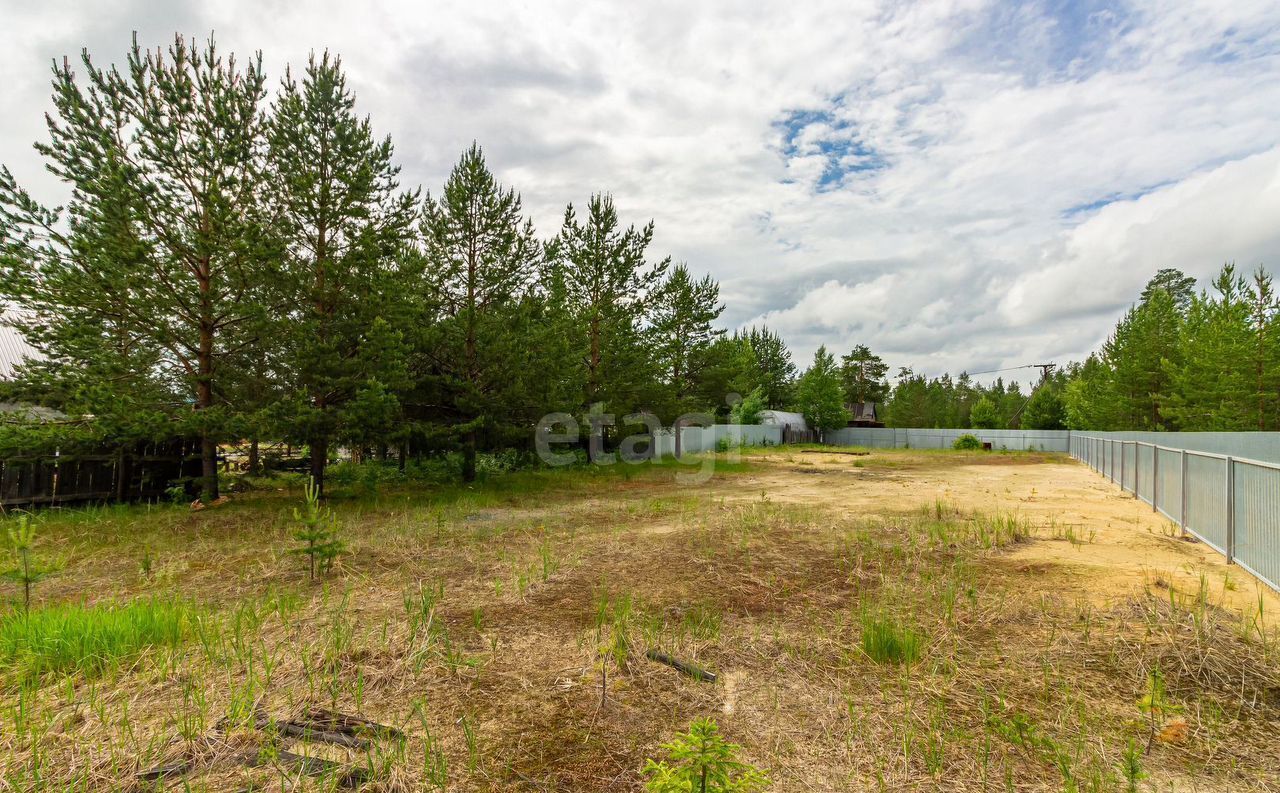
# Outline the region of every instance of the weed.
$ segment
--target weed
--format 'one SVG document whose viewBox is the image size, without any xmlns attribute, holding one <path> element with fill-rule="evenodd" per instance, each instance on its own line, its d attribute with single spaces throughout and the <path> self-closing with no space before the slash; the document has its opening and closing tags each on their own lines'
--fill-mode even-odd
<svg viewBox="0 0 1280 793">
<path fill-rule="evenodd" d="M 1138 783 L 1149 776 L 1144 772 L 1142 762 L 1142 753 L 1138 751 L 1136 744 L 1131 738 L 1122 754 L 1121 772 L 1126 784 L 1126 793 L 1138 793 Z"/>
<path fill-rule="evenodd" d="M 1139 710 L 1146 716 L 1149 730 L 1146 752 L 1149 753 L 1157 732 L 1160 728 L 1166 716 L 1181 712 L 1182 708 L 1168 698 L 1162 671 L 1158 663 L 1153 665 L 1148 674 L 1145 694 L 1137 703 Z"/>
<path fill-rule="evenodd" d="M 714 605 L 700 602 L 694 604 L 684 612 L 682 619 L 682 628 L 695 639 L 702 641 L 716 640 L 720 634 L 723 618 L 721 612 Z"/>
</svg>

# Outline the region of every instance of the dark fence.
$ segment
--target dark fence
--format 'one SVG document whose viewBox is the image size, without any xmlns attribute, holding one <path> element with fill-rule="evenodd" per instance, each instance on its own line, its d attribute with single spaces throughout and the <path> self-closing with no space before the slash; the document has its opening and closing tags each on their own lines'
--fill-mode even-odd
<svg viewBox="0 0 1280 793">
<path fill-rule="evenodd" d="M 199 441 L 176 440 L 162 443 L 142 444 L 127 450 L 17 457 L 0 460 L 0 506 L 38 506 L 94 502 L 154 500 L 166 497 L 168 489 L 176 482 L 189 482 L 201 476 Z"/>
<path fill-rule="evenodd" d="M 805 443 L 816 444 L 821 442 L 821 435 L 818 430 L 810 429 L 797 429 L 788 424 L 783 426 L 782 439 L 782 444 L 803 444 Z"/>
</svg>

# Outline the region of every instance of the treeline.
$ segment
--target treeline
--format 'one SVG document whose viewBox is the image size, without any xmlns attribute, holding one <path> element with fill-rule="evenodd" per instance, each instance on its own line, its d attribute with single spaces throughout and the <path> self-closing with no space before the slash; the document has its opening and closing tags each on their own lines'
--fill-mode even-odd
<svg viewBox="0 0 1280 793">
<path fill-rule="evenodd" d="M 1147 285 L 1138 302 L 1125 314 L 1101 349 L 1075 370 L 1063 394 L 1068 423 L 1072 428 L 1101 430 L 1272 431 L 1280 429 L 1280 305 L 1269 273 L 1260 266 L 1248 278 L 1228 263 L 1205 291 L 1195 292 L 1195 280 L 1174 269 L 1161 270 Z"/>
<path fill-rule="evenodd" d="M 11 321 L 45 357 L 24 367 L 5 396 L 59 408 L 73 418 L 66 422 L 2 428 L 0 452 L 39 444 L 116 443 L 180 436 L 201 438 L 204 499 L 218 498 L 218 447 L 237 439 L 281 439 L 308 448 L 317 483 L 336 445 L 417 454 L 459 451 L 461 477 L 474 479 L 478 450 L 529 447 L 537 418 L 556 410 L 580 416 L 650 412 L 666 422 L 690 410 L 728 412 L 727 393 L 755 394 L 769 407 L 787 406 L 795 373 L 785 343 L 765 327 L 730 335 L 712 326 L 722 311 L 717 283 L 651 251 L 654 226 L 623 223 L 608 193 L 567 207 L 557 231 L 540 238 L 513 188 L 498 183 L 473 143 L 436 194 L 402 186 L 391 140 L 377 137 L 368 118 L 358 115 L 339 60 L 325 53 L 269 91 L 260 55 L 244 63 L 178 37 L 166 51 L 132 47 L 122 67 L 98 68 L 84 53 L 81 74 L 55 64 L 48 142 L 36 144 L 49 170 L 71 189 L 66 207 L 46 208 L 0 169 L 0 295 Z"/>
<path fill-rule="evenodd" d="M 1016 383 L 1006 386 L 1001 379 L 986 387 L 973 384 L 967 374 L 929 379 L 903 368 L 884 408 L 889 426 L 1108 430 L 1199 431 L 1280 430 L 1280 305 L 1269 273 L 1261 266 L 1246 278 L 1231 263 L 1224 266 L 1209 288 L 1197 292 L 1195 279 L 1175 269 L 1161 269 L 1147 284 L 1136 303 L 1122 317 L 1100 350 L 1081 362 L 1067 363 L 1025 394 Z"/>
</svg>

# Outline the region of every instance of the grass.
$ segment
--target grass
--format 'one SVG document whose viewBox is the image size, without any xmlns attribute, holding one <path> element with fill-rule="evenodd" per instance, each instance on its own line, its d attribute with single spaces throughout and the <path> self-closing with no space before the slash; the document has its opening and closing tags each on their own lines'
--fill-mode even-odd
<svg viewBox="0 0 1280 793">
<path fill-rule="evenodd" d="M 33 616 L 65 610 L 95 613 L 81 623 L 126 622 L 104 614 L 172 605 L 180 614 L 176 639 L 120 635 L 99 651 L 59 651 L 42 671 L 18 673 L 18 654 L 0 656 L 8 685 L 0 690 L 0 789 L 126 789 L 136 771 L 191 758 L 199 766 L 169 788 L 200 790 L 332 790 L 335 778 L 310 778 L 277 759 L 286 749 L 369 769 L 368 790 L 637 790 L 646 761 L 694 720 L 711 714 L 742 760 L 769 773 L 775 791 L 845 789 L 1079 791 L 1202 789 L 1261 791 L 1280 787 L 1280 658 L 1271 600 L 1255 599 L 1251 580 L 1214 571 L 1196 588 L 1169 576 L 1118 590 L 1022 556 L 1080 542 L 1071 559 L 1094 559 L 1090 528 L 1107 519 L 1078 497 L 1080 480 L 1052 455 L 983 455 L 981 475 L 966 479 L 979 455 L 873 449 L 864 468 L 807 454 L 824 476 L 805 475 L 783 450 L 750 450 L 704 485 L 684 485 L 676 476 L 697 466 L 625 466 L 503 473 L 471 487 L 387 478 L 372 489 L 356 469 L 330 502 L 350 548 L 324 580 L 313 583 L 287 549 L 300 481 L 267 481 L 223 507 L 196 513 L 171 506 L 46 512 L 41 542 L 64 563 L 63 572 L 38 586 Z M 405 741 L 378 741 L 366 750 L 318 746 L 253 729 L 259 713 L 279 721 L 318 706 L 357 715 L 404 730 Z M 713 685 L 646 658 L 650 649 L 719 675 Z M 1139 708 L 1154 668 L 1163 670 L 1159 713 Z M 247 750 L 271 760 L 254 769 L 227 761 Z M 121 605 L 77 606 L 88 593 Z"/>
<path fill-rule="evenodd" d="M 14 683 L 22 684 L 48 676 L 76 672 L 88 677 L 95 677 L 152 647 L 176 647 L 188 633 L 191 609 L 178 600 L 150 598 L 123 604 L 63 604 L 47 606 L 27 613 L 13 612 L 0 621 L 0 664 Z"/>
<path fill-rule="evenodd" d="M 874 661 L 881 664 L 911 664 L 920 659 L 925 643 L 924 637 L 914 629 L 897 621 L 891 614 L 863 614 L 861 639 L 863 651 Z"/>
</svg>

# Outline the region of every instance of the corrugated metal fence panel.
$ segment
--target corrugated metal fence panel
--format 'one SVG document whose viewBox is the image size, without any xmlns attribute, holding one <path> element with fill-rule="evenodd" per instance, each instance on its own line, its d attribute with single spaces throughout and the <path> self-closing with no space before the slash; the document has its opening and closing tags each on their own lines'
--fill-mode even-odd
<svg viewBox="0 0 1280 793">
<path fill-rule="evenodd" d="M 1228 452 L 1244 450 L 1271 455 L 1280 448 L 1280 433 L 1104 433 L 1085 435 L 1081 432 L 1072 438 L 1072 455 L 1129 491 L 1136 486 L 1138 496 L 1187 530 L 1276 589 L 1280 589 L 1280 461 L 1274 459 L 1238 458 Z M 1181 440 L 1188 440 L 1200 448 L 1180 447 Z"/>
<path fill-rule="evenodd" d="M 1136 451 L 1137 447 L 1137 443 L 1124 443 L 1121 454 L 1123 469 L 1123 476 L 1122 478 L 1123 488 L 1129 492 L 1136 493 L 1137 477 L 1137 456 Z"/>
<path fill-rule="evenodd" d="M 733 446 L 757 446 L 780 445 L 783 427 L 762 425 L 714 425 L 707 427 L 684 427 L 681 431 L 681 453 L 696 453 L 715 450 L 718 443 L 723 440 Z M 674 454 L 674 443 L 671 448 Z"/>
<path fill-rule="evenodd" d="M 1239 563 L 1274 586 L 1280 583 L 1280 469 L 1244 461 L 1233 461 L 1233 495 L 1234 555 Z"/>
<path fill-rule="evenodd" d="M 1154 501 L 1155 471 L 1156 460 L 1155 447 L 1144 444 L 1139 444 L 1135 452 L 1136 471 L 1136 496 L 1150 505 Z"/>
<path fill-rule="evenodd" d="M 1181 521 L 1182 477 L 1182 453 L 1173 450 L 1161 448 L 1156 450 L 1158 461 L 1157 483 L 1158 509 L 1173 521 Z"/>
<path fill-rule="evenodd" d="M 883 448 L 949 449 L 957 438 L 970 433 L 982 441 L 991 443 L 994 449 L 1023 450 L 1037 450 L 1069 452 L 1071 432 L 1063 430 L 996 430 L 974 429 L 878 428 L 845 428 L 827 433 L 826 440 L 828 444 Z"/>
<path fill-rule="evenodd" d="M 1142 442 L 1191 451 L 1197 451 L 1276 463 L 1280 463 L 1280 432 L 1087 432 L 1081 431 L 1077 434 L 1098 438 Z"/>
<path fill-rule="evenodd" d="M 1227 504 L 1226 483 L 1226 458 L 1197 455 L 1188 455 L 1187 468 L 1186 528 L 1191 532 L 1221 553 L 1226 553 L 1227 541 L 1226 508 Z"/>
</svg>

